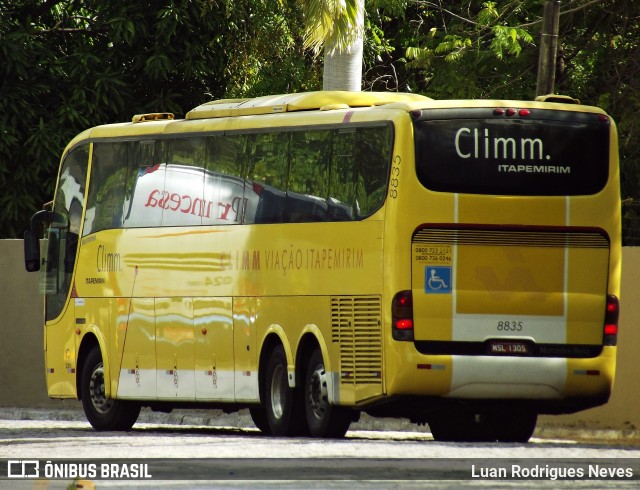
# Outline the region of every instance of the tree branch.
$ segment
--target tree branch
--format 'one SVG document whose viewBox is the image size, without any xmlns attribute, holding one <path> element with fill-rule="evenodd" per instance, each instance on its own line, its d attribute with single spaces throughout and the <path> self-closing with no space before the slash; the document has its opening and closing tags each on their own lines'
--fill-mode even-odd
<svg viewBox="0 0 640 490">
<path fill-rule="evenodd" d="M 519 74 L 518 76 L 514 77 L 508 82 L 499 87 L 495 87 L 484 95 L 487 97 L 489 97 L 498 90 L 509 86 L 514 84 L 529 74 L 529 72 L 533 71 L 534 67 L 535 66 L 531 65 Z"/>
<path fill-rule="evenodd" d="M 95 33 L 99 33 L 108 32 L 108 28 L 97 28 L 93 29 L 83 28 L 63 28 L 53 27 L 55 28 L 37 30 L 40 33 L 48 34 L 53 33 L 88 33 L 90 34 Z"/>
<path fill-rule="evenodd" d="M 592 5 L 598 3 L 603 3 L 603 0 L 591 0 L 585 4 L 568 10 L 561 10 L 559 14 L 560 16 L 568 14 L 577 12 L 583 10 Z M 540 23 L 544 20 L 542 18 L 539 20 L 517 26 L 520 27 L 529 27 Z M 610 0 L 604 0 L 605 3 Z"/>
<path fill-rule="evenodd" d="M 46 0 L 31 12 L 34 18 L 40 17 L 49 11 L 54 7 L 59 4 L 65 0 Z"/>
<path fill-rule="evenodd" d="M 471 25 L 478 27 L 487 27 L 453 12 L 433 2 L 420 0 L 415 0 L 416 4 L 429 6 Z M 567 10 L 563 10 L 559 13 L 562 15 L 573 13 L 583 10 L 594 4 L 601 3 L 605 3 L 611 0 L 591 0 L 584 4 Z M 530 27 L 542 23 L 542 17 L 538 20 L 516 26 L 520 28 Z"/>
<path fill-rule="evenodd" d="M 416 4 L 429 6 L 434 8 L 440 11 L 448 14 L 455 18 L 456 18 L 466 23 L 470 24 L 474 26 L 481 26 L 478 23 L 467 18 L 461 16 L 451 11 L 446 9 L 440 5 L 432 2 L 420 0 L 416 0 Z"/>
</svg>

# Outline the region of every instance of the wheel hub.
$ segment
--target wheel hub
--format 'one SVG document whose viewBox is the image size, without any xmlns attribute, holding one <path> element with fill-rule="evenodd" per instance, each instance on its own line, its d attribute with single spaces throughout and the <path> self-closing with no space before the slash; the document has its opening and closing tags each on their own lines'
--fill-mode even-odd
<svg viewBox="0 0 640 490">
<path fill-rule="evenodd" d="M 105 383 L 104 378 L 104 368 L 102 363 L 97 365 L 92 373 L 89 386 L 89 392 L 91 401 L 96 410 L 102 413 L 108 412 L 112 406 L 112 401 L 106 397 Z"/>
<path fill-rule="evenodd" d="M 326 374 L 323 366 L 318 366 L 314 371 L 311 377 L 308 396 L 311 410 L 315 417 L 319 419 L 325 415 L 328 405 L 328 396 Z"/>
<path fill-rule="evenodd" d="M 271 405 L 273 414 L 277 419 L 281 419 L 284 413 L 284 399 L 286 387 L 284 385 L 286 379 L 283 366 L 279 365 L 274 370 L 272 375 L 271 392 Z"/>
</svg>

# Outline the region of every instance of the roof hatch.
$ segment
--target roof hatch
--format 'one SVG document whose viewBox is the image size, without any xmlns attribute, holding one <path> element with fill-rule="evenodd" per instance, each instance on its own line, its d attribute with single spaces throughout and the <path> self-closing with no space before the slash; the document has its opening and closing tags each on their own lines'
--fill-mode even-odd
<svg viewBox="0 0 640 490">
<path fill-rule="evenodd" d="M 163 120 L 174 120 L 174 113 L 149 113 L 147 114 L 138 114 L 133 116 L 132 122 L 136 123 Z"/>
</svg>

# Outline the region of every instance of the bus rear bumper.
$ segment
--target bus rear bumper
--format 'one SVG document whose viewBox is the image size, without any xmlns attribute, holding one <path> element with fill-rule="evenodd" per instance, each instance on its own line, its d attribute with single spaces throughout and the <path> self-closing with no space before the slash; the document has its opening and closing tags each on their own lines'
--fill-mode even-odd
<svg viewBox="0 0 640 490">
<path fill-rule="evenodd" d="M 534 410 L 538 413 L 569 413 L 601 405 L 608 401 L 612 389 L 615 372 L 615 347 L 605 346 L 600 356 L 589 358 L 538 357 L 524 356 L 470 356 L 458 355 L 428 356 L 406 350 L 397 357 L 388 356 L 395 369 L 388 369 L 386 373 L 394 373 L 385 379 L 387 400 L 404 399 L 415 400 L 421 411 L 450 407 L 451 405 L 492 406 L 509 404 Z"/>
<path fill-rule="evenodd" d="M 533 362 L 530 358 L 512 357 L 498 359 L 490 356 L 481 357 L 471 356 L 453 356 L 450 390 L 445 396 L 452 398 L 489 399 L 555 399 L 563 396 L 567 380 L 567 372 L 566 359 L 537 359 Z"/>
<path fill-rule="evenodd" d="M 483 413 L 531 413 L 550 415 L 570 414 L 605 404 L 609 398 L 609 393 L 594 397 L 574 397 L 544 400 L 538 399 L 468 399 L 433 397 L 409 396 L 392 397 L 367 407 L 363 411 L 369 415 L 375 417 L 404 418 L 409 419 L 412 423 L 426 424 L 432 416 L 444 413 L 458 413 L 462 412 Z"/>
</svg>

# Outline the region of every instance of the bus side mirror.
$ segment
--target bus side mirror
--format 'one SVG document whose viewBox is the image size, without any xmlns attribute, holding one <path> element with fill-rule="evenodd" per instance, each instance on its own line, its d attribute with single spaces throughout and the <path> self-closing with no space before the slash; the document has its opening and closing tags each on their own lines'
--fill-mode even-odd
<svg viewBox="0 0 640 490">
<path fill-rule="evenodd" d="M 27 272 L 36 272 L 40 270 L 40 245 L 37 231 L 33 230 L 27 230 L 24 234 L 24 247 L 25 267 Z"/>
<path fill-rule="evenodd" d="M 25 267 L 28 272 L 35 272 L 40 270 L 41 261 L 40 260 L 40 248 L 38 232 L 43 224 L 59 228 L 63 228 L 68 226 L 68 222 L 65 216 L 56 212 L 43 209 L 35 213 L 31 218 L 30 225 L 30 229 L 26 230 L 24 234 L 24 247 Z"/>
</svg>

